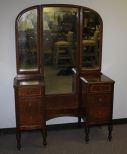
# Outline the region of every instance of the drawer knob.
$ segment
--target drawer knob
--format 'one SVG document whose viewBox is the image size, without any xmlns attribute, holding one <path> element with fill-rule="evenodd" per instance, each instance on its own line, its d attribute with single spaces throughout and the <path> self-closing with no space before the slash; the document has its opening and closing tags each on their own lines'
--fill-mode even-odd
<svg viewBox="0 0 127 154">
<path fill-rule="evenodd" d="M 99 98 L 99 102 L 102 102 L 102 98 Z"/>
<path fill-rule="evenodd" d="M 29 103 L 28 106 L 31 107 L 31 103 Z"/>
</svg>

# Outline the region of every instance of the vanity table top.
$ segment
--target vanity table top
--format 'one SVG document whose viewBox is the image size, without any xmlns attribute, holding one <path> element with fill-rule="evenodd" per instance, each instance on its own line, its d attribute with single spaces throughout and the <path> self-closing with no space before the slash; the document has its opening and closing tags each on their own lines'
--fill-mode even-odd
<svg viewBox="0 0 127 154">
<path fill-rule="evenodd" d="M 99 74 L 101 75 L 91 76 L 86 76 L 80 77 L 82 81 L 86 82 L 87 83 L 102 83 L 109 82 L 107 83 L 112 82 L 110 83 L 114 82 L 114 81 L 105 75 L 103 74 Z"/>
<path fill-rule="evenodd" d="M 42 80 L 37 79 L 35 80 L 36 79 L 30 80 L 16 80 L 15 78 L 14 82 L 14 86 L 44 86 L 44 81 Z"/>
</svg>

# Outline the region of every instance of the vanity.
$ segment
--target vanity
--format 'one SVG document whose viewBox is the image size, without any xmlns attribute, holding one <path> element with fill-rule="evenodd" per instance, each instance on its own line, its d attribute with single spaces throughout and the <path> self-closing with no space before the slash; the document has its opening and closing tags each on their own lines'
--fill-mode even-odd
<svg viewBox="0 0 127 154">
<path fill-rule="evenodd" d="M 75 5 L 59 4 L 49 4 L 47 5 L 38 5 L 27 8 L 20 12 L 17 17 L 15 22 L 16 40 L 16 51 L 17 75 L 14 79 L 15 102 L 16 118 L 16 129 L 17 147 L 20 151 L 21 145 L 21 132 L 27 130 L 39 129 L 43 137 L 43 144 L 47 145 L 46 138 L 47 134 L 46 121 L 57 117 L 66 116 L 70 116 L 77 117 L 79 126 L 82 118 L 84 121 L 86 144 L 89 140 L 89 130 L 91 125 L 101 125 L 105 124 L 108 125 L 108 139 L 111 140 L 112 136 L 112 119 L 113 105 L 114 81 L 106 76 L 101 71 L 102 47 L 103 25 L 101 17 L 97 12 L 89 8 Z"/>
</svg>

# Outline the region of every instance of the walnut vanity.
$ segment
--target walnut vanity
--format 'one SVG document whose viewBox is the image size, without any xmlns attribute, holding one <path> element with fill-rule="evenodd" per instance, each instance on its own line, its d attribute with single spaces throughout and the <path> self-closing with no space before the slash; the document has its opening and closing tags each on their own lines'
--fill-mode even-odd
<svg viewBox="0 0 127 154">
<path fill-rule="evenodd" d="M 17 75 L 14 79 L 15 100 L 16 112 L 17 147 L 20 151 L 21 145 L 21 132 L 27 130 L 40 129 L 43 137 L 43 144 L 46 145 L 46 138 L 47 134 L 46 125 L 46 121 L 53 118 L 64 116 L 73 116 L 78 118 L 78 123 L 81 124 L 81 118 L 84 119 L 84 124 L 86 136 L 86 142 L 89 142 L 89 129 L 91 125 L 100 125 L 104 124 L 108 125 L 108 139 L 111 140 L 112 136 L 112 123 L 113 101 L 114 81 L 101 73 L 102 45 L 103 24 L 100 15 L 95 11 L 88 8 L 75 5 L 55 4 L 48 5 L 39 5 L 30 7 L 20 12 L 16 19 L 15 25 L 16 31 L 16 51 Z"/>
</svg>

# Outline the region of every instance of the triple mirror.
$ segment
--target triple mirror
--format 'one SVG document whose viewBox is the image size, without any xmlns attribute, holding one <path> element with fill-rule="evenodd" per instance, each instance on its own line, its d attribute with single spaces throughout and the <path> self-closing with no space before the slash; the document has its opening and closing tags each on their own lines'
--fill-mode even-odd
<svg viewBox="0 0 127 154">
<path fill-rule="evenodd" d="M 22 11 L 19 15 L 16 20 L 16 34 L 17 56 L 17 73 L 20 75 L 37 75 L 41 74 L 44 78 L 45 84 L 45 94 L 63 94 L 74 93 L 75 90 L 72 85 L 77 83 L 73 81 L 73 74 L 75 69 L 79 73 L 85 71 L 96 71 L 100 70 L 101 64 L 101 56 L 102 34 L 102 21 L 99 15 L 94 11 L 88 8 L 71 5 L 57 5 L 48 5 L 34 6 L 26 9 Z"/>
</svg>

